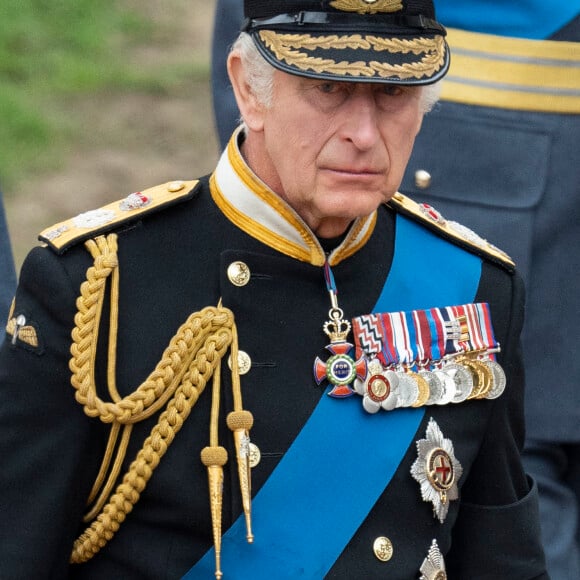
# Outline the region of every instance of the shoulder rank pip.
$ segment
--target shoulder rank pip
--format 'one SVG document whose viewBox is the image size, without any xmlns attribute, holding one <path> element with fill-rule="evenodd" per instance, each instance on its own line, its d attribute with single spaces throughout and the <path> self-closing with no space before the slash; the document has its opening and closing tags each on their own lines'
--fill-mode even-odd
<svg viewBox="0 0 580 580">
<path fill-rule="evenodd" d="M 58 254 L 62 254 L 69 248 L 77 243 L 99 235 L 120 226 L 134 221 L 145 214 L 155 212 L 161 209 L 189 199 L 194 196 L 197 188 L 198 181 L 183 181 L 179 180 L 166 183 L 138 192 L 132 193 L 122 200 L 114 202 L 100 208 L 83 213 L 47 228 L 39 234 L 38 239 L 44 242 Z"/>
<path fill-rule="evenodd" d="M 465 226 L 457 222 L 445 219 L 438 211 L 428 204 L 416 202 L 401 193 L 397 192 L 387 204 L 391 208 L 422 223 L 431 230 L 472 252 L 502 266 L 511 273 L 515 268 L 515 264 L 510 256 Z"/>
</svg>

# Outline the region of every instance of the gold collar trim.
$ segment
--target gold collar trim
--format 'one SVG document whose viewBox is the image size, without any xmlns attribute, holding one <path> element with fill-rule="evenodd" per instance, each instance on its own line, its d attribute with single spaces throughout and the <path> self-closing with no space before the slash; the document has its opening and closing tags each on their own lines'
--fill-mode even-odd
<svg viewBox="0 0 580 580">
<path fill-rule="evenodd" d="M 321 267 L 326 259 L 325 253 L 316 236 L 298 214 L 283 200 L 255 175 L 244 161 L 238 146 L 239 129 L 233 135 L 210 180 L 210 189 L 213 200 L 228 219 L 238 227 L 259 241 L 288 256 Z M 378 213 L 374 211 L 371 215 L 359 218 L 355 221 L 345 239 L 328 257 L 329 264 L 333 266 L 352 255 L 365 245 L 374 230 Z"/>
</svg>

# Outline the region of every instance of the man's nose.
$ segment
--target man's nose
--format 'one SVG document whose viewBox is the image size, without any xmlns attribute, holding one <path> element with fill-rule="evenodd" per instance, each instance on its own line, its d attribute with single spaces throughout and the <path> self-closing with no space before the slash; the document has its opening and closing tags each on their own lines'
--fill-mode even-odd
<svg viewBox="0 0 580 580">
<path fill-rule="evenodd" d="M 374 96 L 371 91 L 360 91 L 358 95 L 356 90 L 349 100 L 349 105 L 344 113 L 345 116 L 343 128 L 345 138 L 352 142 L 356 147 L 362 150 L 366 150 L 375 145 L 380 135 L 378 121 L 378 111 Z"/>
</svg>

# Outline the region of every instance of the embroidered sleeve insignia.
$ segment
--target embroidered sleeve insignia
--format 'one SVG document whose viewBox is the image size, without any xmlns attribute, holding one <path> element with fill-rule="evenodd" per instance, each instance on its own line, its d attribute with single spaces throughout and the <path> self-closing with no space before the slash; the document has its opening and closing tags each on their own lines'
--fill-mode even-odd
<svg viewBox="0 0 580 580">
<path fill-rule="evenodd" d="M 27 318 L 22 314 L 10 317 L 6 326 L 6 331 L 9 336 L 11 336 L 11 342 L 14 346 L 18 341 L 36 349 L 39 347 L 39 339 L 35 327 L 27 323 Z"/>
</svg>

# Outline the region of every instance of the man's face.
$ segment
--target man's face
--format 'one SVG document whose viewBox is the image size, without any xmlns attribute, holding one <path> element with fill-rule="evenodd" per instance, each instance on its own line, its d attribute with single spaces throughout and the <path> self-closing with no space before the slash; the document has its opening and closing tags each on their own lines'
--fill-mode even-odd
<svg viewBox="0 0 580 580">
<path fill-rule="evenodd" d="M 276 192 L 287 201 L 320 237 L 339 236 L 354 218 L 370 214 L 383 202 L 389 200 L 399 186 L 422 120 L 421 88 L 372 83 L 332 82 L 305 78 L 275 71 L 272 106 L 261 111 L 261 131 L 258 135 L 258 160 L 254 154 L 249 157 L 250 164 L 261 178 Z"/>
</svg>

